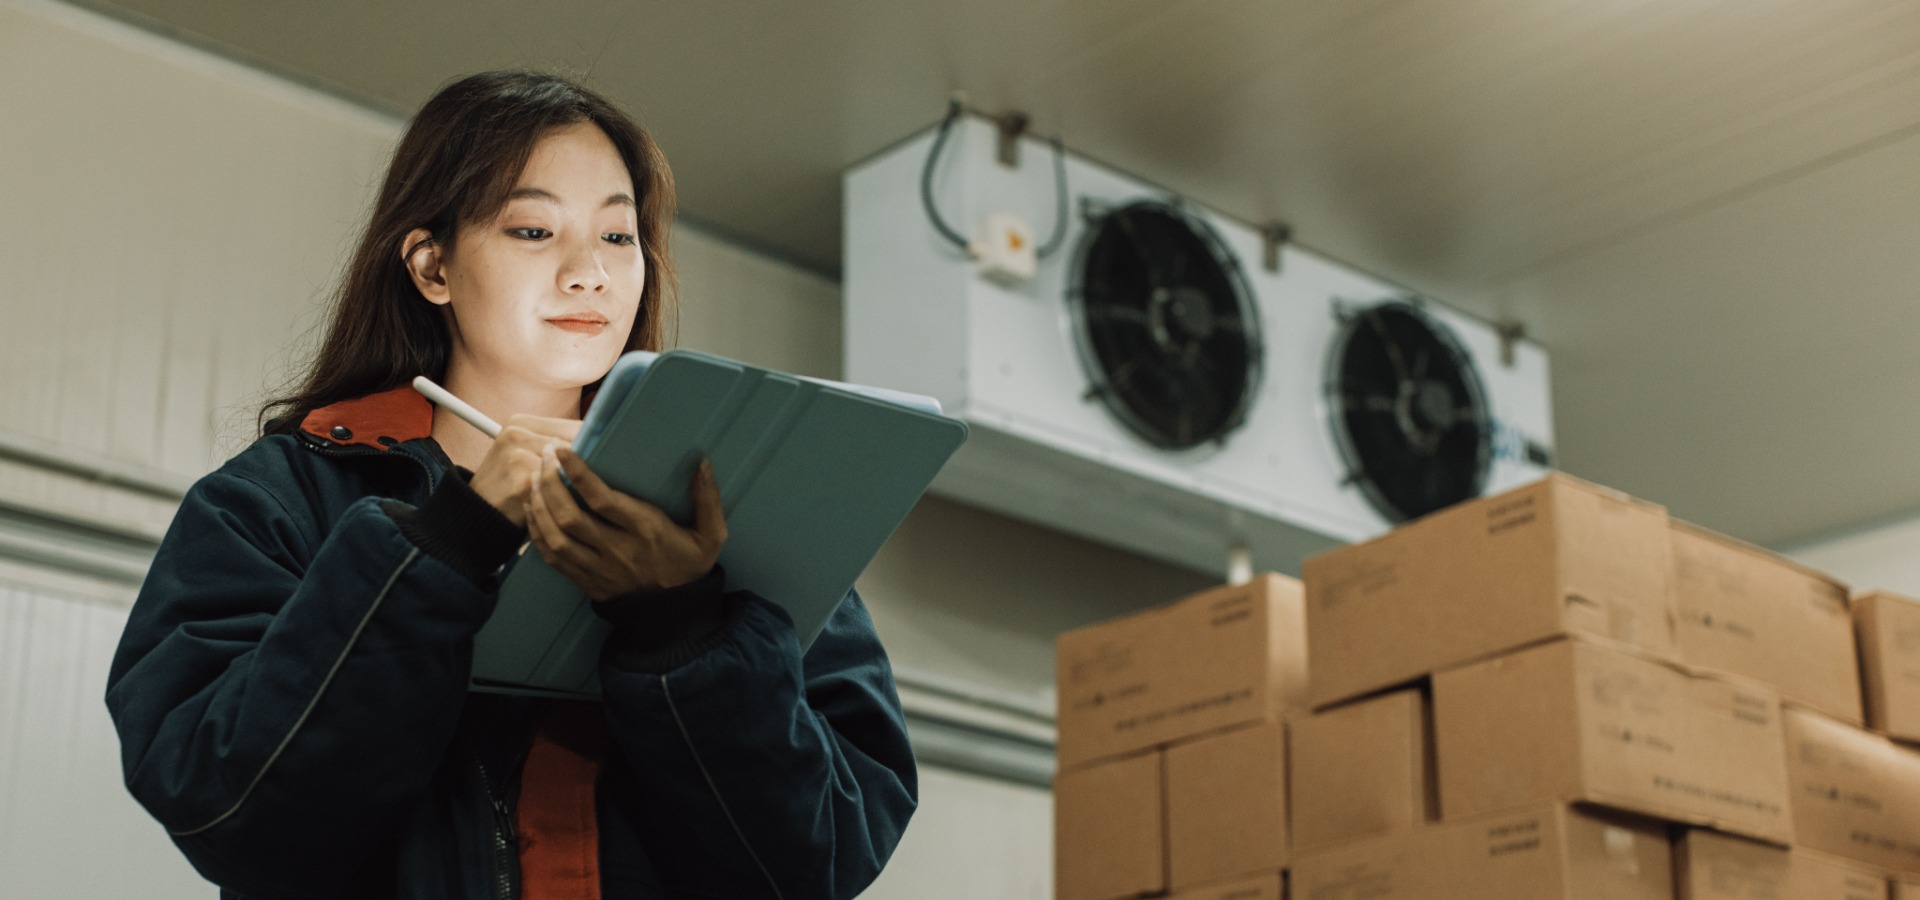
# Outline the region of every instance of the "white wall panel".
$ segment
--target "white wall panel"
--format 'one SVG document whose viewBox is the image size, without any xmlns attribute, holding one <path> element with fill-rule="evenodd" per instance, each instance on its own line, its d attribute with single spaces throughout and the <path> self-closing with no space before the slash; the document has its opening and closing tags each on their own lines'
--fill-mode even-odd
<svg viewBox="0 0 1920 900">
<path fill-rule="evenodd" d="M 208 898 L 215 890 L 196 875 L 167 839 L 162 828 L 142 811 L 122 786 L 116 738 L 103 701 L 108 667 L 127 614 L 121 609 L 91 597 L 64 596 L 0 579 L 0 896 L 13 900 L 55 900 L 59 898 Z"/>
<path fill-rule="evenodd" d="M 681 226 L 675 229 L 671 243 L 681 282 L 680 344 L 769 367 L 816 377 L 839 379 L 841 366 L 841 302 L 838 284 L 713 238 L 696 229 Z"/>
<path fill-rule="evenodd" d="M 1049 791 L 1006 784 L 977 776 L 935 768 L 921 769 L 921 808 L 885 872 L 861 898 L 868 900 L 1042 900 L 1052 897 L 1052 821 Z"/>
<path fill-rule="evenodd" d="M 0 302 L 7 324 L 0 332 L 0 368 L 10 389 L 0 396 L 2 427 L 124 461 L 198 475 L 222 457 L 214 436 L 226 425 L 245 424 L 272 368 L 301 335 L 296 327 L 333 283 L 344 241 L 357 226 L 398 128 L 391 119 L 49 0 L 0 1 L 0 122 L 0 191 L 12 213 L 0 220 Z M 0 478 L 0 492 L 43 490 Z"/>
</svg>

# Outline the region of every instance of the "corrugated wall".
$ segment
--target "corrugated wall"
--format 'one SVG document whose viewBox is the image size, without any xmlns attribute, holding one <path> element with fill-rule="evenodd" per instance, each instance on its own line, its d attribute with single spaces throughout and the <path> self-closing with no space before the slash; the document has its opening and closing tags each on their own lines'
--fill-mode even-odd
<svg viewBox="0 0 1920 900">
<path fill-rule="evenodd" d="M 126 616 L 125 610 L 92 599 L 0 582 L 0 897 L 18 900 L 45 898 L 207 898 L 213 893 L 121 786 L 117 741 L 102 700 L 108 665 Z"/>
<path fill-rule="evenodd" d="M 39 0 L 0 0 L 0 151 L 0 311 L 0 557 L 0 828 L 0 898 L 202 898 L 214 895 L 121 786 L 117 742 L 102 700 L 107 669 L 143 559 L 173 514 L 166 488 L 188 484 L 243 442 L 260 389 L 273 381 L 329 283 L 396 131 L 390 120 L 63 5 Z"/>
</svg>

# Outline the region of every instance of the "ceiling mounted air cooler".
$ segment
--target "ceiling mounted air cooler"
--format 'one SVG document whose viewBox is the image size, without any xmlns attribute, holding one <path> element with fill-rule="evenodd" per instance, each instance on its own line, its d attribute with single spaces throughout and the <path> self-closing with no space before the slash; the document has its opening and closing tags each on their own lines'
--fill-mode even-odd
<svg viewBox="0 0 1920 900">
<path fill-rule="evenodd" d="M 1211 226 L 1172 203 L 1146 200 L 1111 208 L 1088 204 L 1088 227 L 1077 249 L 1067 297 L 1083 366 L 1095 397 L 1130 431 L 1156 448 L 1175 450 L 1221 441 L 1244 422 L 1261 383 L 1262 349 L 1258 312 L 1237 260 Z"/>
<path fill-rule="evenodd" d="M 1483 494 L 1493 457 L 1489 410 L 1481 380 L 1470 359 L 1450 329 L 1426 312 L 1418 300 L 1396 300 L 1340 311 L 1342 324 L 1327 360 L 1326 391 L 1332 429 L 1350 476 L 1377 511 L 1390 521 L 1403 522 Z"/>
<path fill-rule="evenodd" d="M 1541 347 L 1435 302 L 1375 304 L 1409 292 L 1155 186 L 1024 134 L 1012 140 L 998 122 L 949 112 L 947 120 L 851 169 L 845 178 L 844 379 L 934 396 L 973 430 L 933 486 L 946 497 L 1199 571 L 1298 570 L 1301 560 L 1342 542 L 1369 539 L 1408 517 L 1484 490 L 1499 491 L 1538 477 L 1550 467 L 1552 430 L 1547 354 Z M 1000 251 L 1031 247 L 1034 233 L 1058 234 L 1031 250 L 1030 267 L 1010 265 Z"/>
</svg>

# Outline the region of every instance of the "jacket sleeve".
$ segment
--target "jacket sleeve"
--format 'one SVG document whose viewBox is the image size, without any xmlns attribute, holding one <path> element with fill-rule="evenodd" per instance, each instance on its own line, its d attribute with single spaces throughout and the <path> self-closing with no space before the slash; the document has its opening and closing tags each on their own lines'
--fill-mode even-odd
<svg viewBox="0 0 1920 900">
<path fill-rule="evenodd" d="M 804 656 L 790 618 L 782 608 L 747 590 L 726 593 L 727 622 L 701 654 L 663 673 L 632 669 L 602 657 L 603 695 L 615 744 L 626 757 L 643 811 L 633 819 L 657 870 L 673 896 L 808 898 L 852 898 L 873 881 L 895 848 L 917 803 L 917 774 L 888 660 L 859 594 L 851 591 Z"/>
<path fill-rule="evenodd" d="M 392 835 L 391 831 L 427 786 L 453 736 L 470 672 L 471 639 L 490 612 L 494 598 L 469 579 L 411 542 L 373 496 L 353 501 L 330 530 L 288 512 L 278 495 L 230 466 L 198 481 L 183 501 L 138 596 L 109 674 L 106 702 L 121 738 L 124 777 L 133 796 L 160 822 L 202 876 L 250 896 L 299 897 L 336 894 Z"/>
</svg>

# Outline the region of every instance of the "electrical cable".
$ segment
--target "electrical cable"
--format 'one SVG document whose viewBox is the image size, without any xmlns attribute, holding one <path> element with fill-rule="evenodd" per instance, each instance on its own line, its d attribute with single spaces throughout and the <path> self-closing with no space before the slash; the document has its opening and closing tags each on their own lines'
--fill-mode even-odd
<svg viewBox="0 0 1920 900">
<path fill-rule="evenodd" d="M 949 225 L 940 214 L 933 196 L 933 172 L 952 127 L 964 110 L 960 99 L 952 99 L 937 132 L 922 171 L 920 189 L 923 208 L 938 233 L 946 240 L 972 256 L 973 249 L 968 239 Z M 1054 152 L 1056 191 L 1056 221 L 1052 234 L 1036 251 L 1036 258 L 1045 259 L 1061 248 L 1067 229 L 1069 198 L 1062 140 L 1057 135 L 1050 140 Z"/>
<path fill-rule="evenodd" d="M 1058 250 L 1064 240 L 1068 215 L 1069 198 L 1067 186 L 1063 144 L 1059 137 L 1055 136 L 1051 141 L 1054 149 L 1056 189 L 1057 199 L 1055 227 L 1052 234 L 1044 244 L 1036 250 L 1036 258 L 1045 259 Z"/>
<path fill-rule="evenodd" d="M 935 228 L 944 238 L 971 255 L 971 250 L 968 240 L 948 225 L 941 216 L 935 204 L 932 189 L 932 182 L 934 167 L 952 126 L 964 109 L 958 99 L 952 99 L 949 104 L 947 113 L 939 128 L 923 168 L 921 180 L 921 197 L 924 209 Z"/>
</svg>

